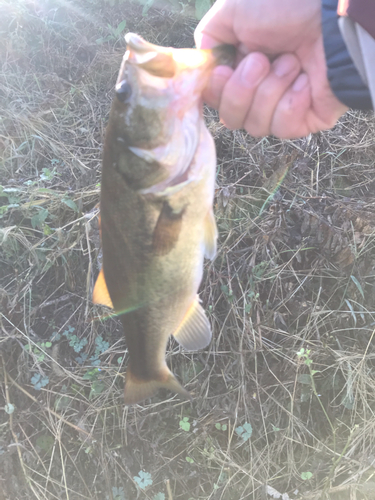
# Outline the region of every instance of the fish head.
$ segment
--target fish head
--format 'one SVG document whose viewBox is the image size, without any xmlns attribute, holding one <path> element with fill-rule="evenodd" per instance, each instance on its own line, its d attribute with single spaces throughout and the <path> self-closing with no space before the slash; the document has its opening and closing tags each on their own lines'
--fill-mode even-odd
<svg viewBox="0 0 375 500">
<path fill-rule="evenodd" d="M 143 178 L 143 185 L 154 185 L 162 181 L 170 182 L 171 179 L 181 178 L 192 159 L 199 140 L 200 128 L 202 121 L 202 92 L 207 84 L 211 70 L 215 65 L 226 63 L 234 59 L 234 49 L 229 46 L 222 46 L 212 50 L 186 49 L 176 49 L 157 46 L 146 41 L 138 35 L 129 32 L 126 36 L 127 48 L 119 73 L 116 85 L 116 96 L 112 106 L 110 120 L 117 140 L 130 150 L 139 159 L 149 164 L 155 164 L 149 183 Z M 134 169 L 134 161 L 127 161 L 122 168 Z"/>
</svg>

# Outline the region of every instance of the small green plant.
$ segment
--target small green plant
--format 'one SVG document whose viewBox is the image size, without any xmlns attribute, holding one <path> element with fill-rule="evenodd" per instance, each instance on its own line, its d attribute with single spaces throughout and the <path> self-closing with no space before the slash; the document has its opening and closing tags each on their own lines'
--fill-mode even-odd
<svg viewBox="0 0 375 500">
<path fill-rule="evenodd" d="M 48 209 L 42 208 L 37 207 L 38 209 L 37 213 L 32 216 L 31 219 L 31 225 L 33 229 L 40 228 L 38 229 L 43 229 L 45 222 L 49 215 L 49 213 Z"/>
<path fill-rule="evenodd" d="M 335 450 L 336 448 L 335 429 L 326 411 L 317 391 L 314 378 L 314 375 L 320 371 L 316 370 L 312 370 L 312 366 L 313 361 L 310 357 L 311 350 L 309 349 L 301 348 L 297 353 L 297 355 L 303 362 L 308 368 L 309 372 L 307 375 L 310 379 L 311 386 L 314 394 L 317 399 L 328 422 L 332 431 L 334 448 Z M 305 378 L 303 383 L 307 384 L 307 378 Z"/>
<path fill-rule="evenodd" d="M 190 430 L 191 424 L 189 422 L 189 417 L 183 417 L 182 420 L 179 421 L 179 424 L 180 428 L 186 432 L 189 432 Z"/>
<path fill-rule="evenodd" d="M 312 478 L 313 477 L 313 473 L 309 471 L 305 472 L 302 472 L 301 475 L 301 479 L 305 481 L 306 480 L 308 480 Z"/>
<path fill-rule="evenodd" d="M 36 357 L 36 363 L 40 363 L 44 361 L 46 355 L 45 351 L 50 348 L 53 344 L 49 341 L 45 341 L 47 342 L 39 342 L 35 343 L 38 345 L 33 345 L 29 344 L 24 347 L 25 351 L 28 352 L 32 352 Z"/>
<path fill-rule="evenodd" d="M 113 500 L 126 500 L 124 489 L 123 487 L 112 487 L 112 494 Z M 107 499 L 110 497 L 106 496 Z"/>
<path fill-rule="evenodd" d="M 92 383 L 89 396 L 89 400 L 91 400 L 97 396 L 98 396 L 104 391 L 105 387 L 105 383 L 100 379 L 101 373 L 101 369 L 99 368 L 94 368 L 89 370 L 84 374 L 83 379 L 91 381 Z"/>
<path fill-rule="evenodd" d="M 214 484 L 214 490 L 218 490 L 217 489 L 228 481 L 228 474 L 225 470 L 221 471 L 217 480 Z"/>
<path fill-rule="evenodd" d="M 11 415 L 15 410 L 15 406 L 13 404 L 9 403 L 5 405 L 4 409 L 7 414 Z"/>
<path fill-rule="evenodd" d="M 5 188 L 0 185 L 0 219 L 9 209 L 18 207 L 21 201 L 20 196 L 22 192 L 19 188 Z"/>
<path fill-rule="evenodd" d="M 48 434 L 44 434 L 37 437 L 36 441 L 36 445 L 42 450 L 48 453 L 52 451 L 55 441 L 53 437 L 52 436 Z"/>
<path fill-rule="evenodd" d="M 31 382 L 33 385 L 35 390 L 41 390 L 41 388 L 46 386 L 49 382 L 49 378 L 46 376 L 43 377 L 40 373 L 35 373 L 31 378 Z"/>
<path fill-rule="evenodd" d="M 51 169 L 46 168 L 42 168 L 42 172 L 39 176 L 41 181 L 52 181 L 52 180 L 55 175 L 55 169 L 49 170 Z M 53 165 L 54 160 L 52 160 L 51 162 Z M 55 163 L 59 161 L 57 160 L 55 160 Z"/>
<path fill-rule="evenodd" d="M 152 500 L 165 500 L 165 496 L 164 493 L 160 492 L 155 495 L 154 495 Z"/>
<path fill-rule="evenodd" d="M 309 349 L 301 348 L 299 352 L 297 352 L 297 355 L 301 360 L 302 358 L 303 362 L 306 366 L 310 366 L 313 362 L 311 358 L 310 357 L 311 350 Z M 318 372 L 316 372 L 316 371 L 312 370 L 313 374 Z"/>
<path fill-rule="evenodd" d="M 61 199 L 62 202 L 72 210 L 75 212 L 78 212 L 79 210 L 77 204 L 73 201 L 75 200 L 70 199 L 67 195 L 63 195 L 65 196 Z"/>
<path fill-rule="evenodd" d="M 76 353 L 80 353 L 81 350 L 86 346 L 88 342 L 86 338 L 79 339 L 76 335 L 73 334 L 76 328 L 69 326 L 66 331 L 64 331 L 62 335 L 66 337 L 69 343 L 69 346 L 73 347 L 73 348 Z"/>
<path fill-rule="evenodd" d="M 225 424 L 216 423 L 215 426 L 215 427 L 217 430 L 226 431 L 227 429 L 227 425 Z"/>
<path fill-rule="evenodd" d="M 237 434 L 243 441 L 244 442 L 250 439 L 251 436 L 253 431 L 251 424 L 246 422 L 243 425 L 236 428 L 235 431 Z"/>
<path fill-rule="evenodd" d="M 103 340 L 102 336 L 97 336 L 95 340 L 95 344 L 96 346 L 94 355 L 89 359 L 91 360 L 93 365 L 96 366 L 100 364 L 99 356 L 109 349 L 109 342 Z"/>
<path fill-rule="evenodd" d="M 191 464 L 195 463 L 194 462 L 194 459 L 190 458 L 192 457 L 187 456 L 185 457 L 187 462 Z"/>
<path fill-rule="evenodd" d="M 221 290 L 226 297 L 228 301 L 228 302 L 232 303 L 234 299 L 233 291 L 227 286 L 229 285 L 221 285 Z"/>
<path fill-rule="evenodd" d="M 146 489 L 147 487 L 152 485 L 153 483 L 151 476 L 151 474 L 147 472 L 145 472 L 141 470 L 138 474 L 138 476 L 133 477 L 134 480 L 139 488 L 142 490 Z"/>
<path fill-rule="evenodd" d="M 65 409 L 69 407 L 71 403 L 72 399 L 68 396 L 64 395 L 60 395 L 56 400 L 54 406 L 57 411 L 60 411 Z"/>
<path fill-rule="evenodd" d="M 120 22 L 116 28 L 112 26 L 108 23 L 107 26 L 108 34 L 97 39 L 96 42 L 99 46 L 107 42 L 113 41 L 117 40 L 120 36 L 120 35 L 124 30 L 126 26 L 126 20 L 124 20 Z"/>
</svg>

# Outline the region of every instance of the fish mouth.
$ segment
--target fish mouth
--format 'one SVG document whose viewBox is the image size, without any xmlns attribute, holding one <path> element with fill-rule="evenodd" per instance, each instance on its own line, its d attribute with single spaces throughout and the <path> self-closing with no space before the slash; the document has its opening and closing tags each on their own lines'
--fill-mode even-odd
<svg viewBox="0 0 375 500">
<path fill-rule="evenodd" d="M 127 60 L 132 63 L 146 70 L 150 75 L 166 78 L 173 78 L 178 73 L 185 69 L 192 69 L 206 66 L 205 69 L 209 70 L 218 65 L 227 65 L 233 67 L 235 60 L 236 50 L 234 46 L 230 45 L 220 45 L 212 49 L 177 49 L 161 47 L 148 42 L 138 35 L 134 33 L 126 33 L 125 40 L 127 44 Z"/>
<path fill-rule="evenodd" d="M 132 64 L 134 64 L 141 68 L 146 70 L 150 74 L 154 76 L 166 78 L 172 78 L 175 76 L 177 68 L 172 53 L 172 49 L 157 46 L 148 42 L 138 35 L 134 33 L 127 33 L 125 36 L 125 40 L 127 44 L 127 61 Z"/>
</svg>

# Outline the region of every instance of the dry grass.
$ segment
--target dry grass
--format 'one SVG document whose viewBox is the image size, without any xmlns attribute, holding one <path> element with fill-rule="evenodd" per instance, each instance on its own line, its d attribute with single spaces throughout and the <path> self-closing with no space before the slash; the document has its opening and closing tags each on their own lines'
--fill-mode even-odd
<svg viewBox="0 0 375 500">
<path fill-rule="evenodd" d="M 216 141 L 218 156 L 218 187 L 215 207 L 221 236 L 217 260 L 207 266 L 201 293 L 215 337 L 208 351 L 189 355 L 172 343 L 167 357 L 175 373 L 196 396 L 192 405 L 162 394 L 145 405 L 124 409 L 122 398 L 125 344 L 119 323 L 89 301 L 100 258 L 95 206 L 99 195 L 101 144 L 113 88 L 124 46 L 117 38 L 102 44 L 95 43 L 126 17 L 127 27 L 160 44 L 179 46 L 191 46 L 194 23 L 190 18 L 153 10 L 144 18 L 138 5 L 122 4 L 117 8 L 86 3 L 2 1 L 0 97 L 3 101 L 0 125 L 1 162 L 0 167 L 0 304 L 1 394 L 0 433 L 0 499 L 123 499 L 143 498 L 160 500 L 321 499 L 374 500 L 375 380 L 374 328 L 375 324 L 375 173 L 375 130 L 373 117 L 351 112 L 331 131 L 298 141 L 254 140 L 242 132 L 230 132 L 223 128 L 212 111 L 206 110 L 207 121 Z M 141 470 L 150 474 L 152 484 L 141 490 L 135 478 Z M 188 420 L 189 431 L 179 426 L 185 416 Z"/>
</svg>

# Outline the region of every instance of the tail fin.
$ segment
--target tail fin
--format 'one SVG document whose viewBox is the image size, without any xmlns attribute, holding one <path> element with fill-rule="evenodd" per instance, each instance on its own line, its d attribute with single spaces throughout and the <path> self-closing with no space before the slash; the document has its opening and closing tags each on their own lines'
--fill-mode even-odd
<svg viewBox="0 0 375 500">
<path fill-rule="evenodd" d="M 153 396 L 159 388 L 164 388 L 176 393 L 187 399 L 191 399 L 190 393 L 180 385 L 175 376 L 170 371 L 166 365 L 155 379 L 147 380 L 140 379 L 134 376 L 131 372 L 130 367 L 127 369 L 125 386 L 124 391 L 124 397 L 125 405 L 133 405 Z"/>
</svg>

